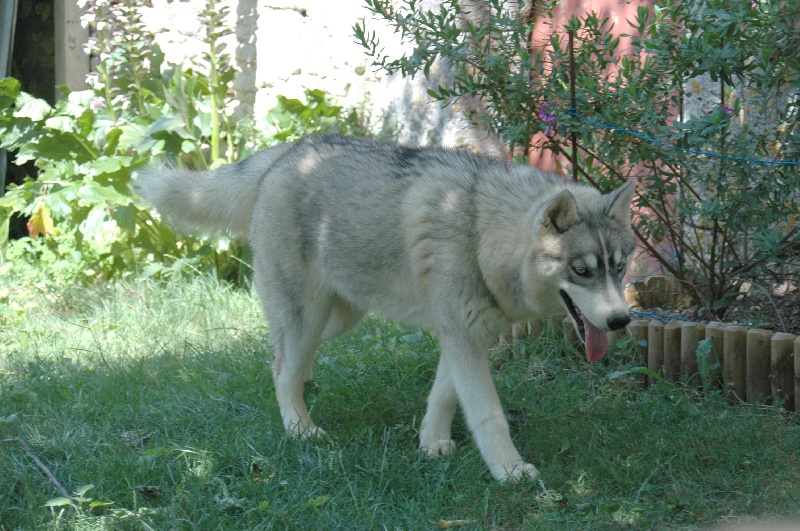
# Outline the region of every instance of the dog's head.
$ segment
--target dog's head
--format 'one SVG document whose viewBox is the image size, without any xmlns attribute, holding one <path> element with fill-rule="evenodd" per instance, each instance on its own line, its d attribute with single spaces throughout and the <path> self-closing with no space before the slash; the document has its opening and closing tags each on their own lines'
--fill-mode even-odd
<svg viewBox="0 0 800 531">
<path fill-rule="evenodd" d="M 607 332 L 624 328 L 630 321 L 628 306 L 624 298 L 621 282 L 630 261 L 634 246 L 634 238 L 631 226 L 631 204 L 635 188 L 634 181 L 629 181 L 609 195 L 601 195 L 590 189 L 580 188 L 565 189 L 550 199 L 540 211 L 535 222 L 531 273 L 534 277 L 525 279 L 526 284 L 541 282 L 551 291 L 547 298 L 558 298 L 572 319 L 581 338 L 584 342 L 589 361 L 598 361 L 604 356 L 607 348 Z M 542 285 L 536 289 L 541 294 Z"/>
</svg>

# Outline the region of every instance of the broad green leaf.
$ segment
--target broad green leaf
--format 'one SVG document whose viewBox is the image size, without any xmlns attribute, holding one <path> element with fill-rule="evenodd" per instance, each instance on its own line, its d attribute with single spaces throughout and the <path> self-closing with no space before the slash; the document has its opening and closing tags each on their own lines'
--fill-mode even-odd
<svg viewBox="0 0 800 531">
<path fill-rule="evenodd" d="M 79 497 L 84 497 L 86 493 L 90 490 L 94 488 L 94 484 L 88 484 L 77 488 L 74 492 L 75 495 Z"/>
<path fill-rule="evenodd" d="M 76 118 L 81 117 L 86 111 L 91 109 L 92 101 L 96 96 L 94 90 L 84 90 L 82 91 L 73 91 L 68 94 L 66 99 L 67 101 L 65 112 Z"/>
<path fill-rule="evenodd" d="M 95 113 L 90 109 L 85 109 L 76 122 L 79 129 L 78 131 L 81 137 L 88 138 L 91 132 L 94 125 L 95 117 Z"/>
<path fill-rule="evenodd" d="M 106 138 L 106 145 L 102 153 L 107 156 L 113 155 L 119 145 L 120 138 L 122 134 L 122 129 L 114 127 L 108 134 Z"/>
<path fill-rule="evenodd" d="M 62 160 L 69 159 L 81 163 L 96 158 L 97 154 L 93 147 L 87 142 L 76 134 L 71 132 L 70 133 L 49 129 L 47 134 L 41 135 L 36 142 L 28 147 L 29 154 L 37 159 Z"/>
<path fill-rule="evenodd" d="M 109 506 L 114 505 L 114 502 L 106 502 L 92 501 L 88 506 L 91 510 L 91 508 Z"/>
<path fill-rule="evenodd" d="M 94 181 L 88 181 L 77 191 L 80 198 L 80 204 L 85 206 L 94 205 L 100 203 L 125 204 L 131 201 L 129 196 L 120 193 L 110 186 L 104 186 Z"/>
<path fill-rule="evenodd" d="M 107 156 L 102 156 L 84 165 L 95 172 L 95 174 L 106 174 L 115 173 L 123 168 L 123 161 L 119 157 Z"/>
<path fill-rule="evenodd" d="M 105 205 L 99 205 L 91 210 L 79 227 L 80 232 L 87 237 L 92 237 L 99 235 L 103 232 L 103 224 L 107 218 L 107 211 Z"/>
<path fill-rule="evenodd" d="M 45 100 L 34 97 L 26 93 L 22 92 L 19 95 L 16 101 L 17 109 L 13 114 L 14 117 L 21 118 L 28 118 L 34 121 L 42 121 L 51 111 L 51 107 Z"/>
<path fill-rule="evenodd" d="M 21 85 L 19 81 L 14 78 L 8 77 L 0 80 L 0 108 L 7 107 L 13 104 L 20 94 Z"/>
<path fill-rule="evenodd" d="M 53 116 L 45 120 L 45 126 L 51 129 L 67 133 L 72 133 L 76 132 L 75 124 L 75 120 L 73 118 L 66 116 Z"/>
<path fill-rule="evenodd" d="M 71 501 L 69 498 L 61 497 L 57 497 L 46 501 L 44 505 L 46 507 L 62 507 L 71 505 Z"/>
</svg>

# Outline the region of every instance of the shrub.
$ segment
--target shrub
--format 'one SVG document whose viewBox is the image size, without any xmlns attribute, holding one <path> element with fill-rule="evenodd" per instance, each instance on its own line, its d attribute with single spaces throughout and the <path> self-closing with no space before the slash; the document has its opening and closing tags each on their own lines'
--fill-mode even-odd
<svg viewBox="0 0 800 531">
<path fill-rule="evenodd" d="M 800 33 L 796 32 L 800 4 L 783 0 L 732 3 L 724 0 L 693 0 L 639 8 L 637 19 L 628 22 L 636 57 L 623 54 L 611 21 L 592 13 L 570 19 L 567 28 L 574 32 L 574 93 L 577 115 L 571 111 L 569 46 L 563 31 L 553 31 L 549 48 L 541 51 L 528 45 L 537 18 L 519 11 L 520 2 L 499 0 L 471 3 L 471 12 L 457 0 L 445 0 L 437 12 L 424 10 L 417 1 L 365 0 L 372 11 L 397 26 L 415 50 L 397 59 L 383 55 L 380 41 L 362 22 L 353 29 L 379 68 L 408 75 L 427 72 L 437 58 L 453 67 L 451 82 L 430 89 L 430 97 L 448 103 L 475 95 L 491 103 L 483 114 L 469 117 L 514 148 L 543 149 L 566 155 L 580 178 L 602 189 L 613 188 L 628 178 L 640 183 L 635 230 L 649 253 L 684 286 L 696 305 L 715 318 L 726 316 L 743 281 L 759 281 L 786 274 L 785 251 L 800 242 L 796 226 L 800 175 L 796 164 L 762 164 L 725 157 L 699 155 L 672 147 L 773 161 L 798 159 L 800 152 L 798 105 Z M 718 97 L 701 114 L 689 117 L 684 112 L 687 82 L 704 75 L 718 84 Z M 553 26 L 552 5 L 543 5 L 540 23 Z"/>
</svg>

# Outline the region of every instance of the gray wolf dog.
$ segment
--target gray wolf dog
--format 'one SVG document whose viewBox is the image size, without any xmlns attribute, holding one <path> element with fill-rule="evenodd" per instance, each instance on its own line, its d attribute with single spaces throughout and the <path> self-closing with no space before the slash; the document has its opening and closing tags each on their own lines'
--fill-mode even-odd
<svg viewBox="0 0 800 531">
<path fill-rule="evenodd" d="M 439 336 L 441 355 L 420 431 L 420 448 L 431 457 L 452 452 L 451 423 L 459 403 L 476 443 L 493 476 L 502 481 L 538 477 L 539 471 L 521 457 L 510 437 L 509 427 L 491 376 L 487 355 L 499 335 L 515 322 L 566 312 L 573 317 L 590 361 L 602 359 L 607 347 L 606 331 L 624 328 L 630 319 L 620 283 L 634 247 L 630 216 L 634 185 L 632 180 L 608 195 L 553 174 L 463 152 L 402 147 L 337 136 L 309 136 L 297 142 L 266 149 L 242 161 L 212 171 L 196 172 L 174 167 L 150 167 L 140 171 L 135 188 L 167 219 L 185 230 L 246 236 L 252 249 L 254 279 L 269 325 L 274 351 L 273 374 L 280 413 L 287 433 L 301 438 L 325 433 L 311 419 L 303 397 L 303 383 L 311 378 L 313 362 L 318 345 L 355 327 L 369 309 L 401 322 L 429 328 Z"/>
</svg>

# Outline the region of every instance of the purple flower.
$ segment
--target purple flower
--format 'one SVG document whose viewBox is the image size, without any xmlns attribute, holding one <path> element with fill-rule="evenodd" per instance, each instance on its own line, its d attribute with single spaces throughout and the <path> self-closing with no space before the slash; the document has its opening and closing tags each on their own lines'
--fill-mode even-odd
<svg viewBox="0 0 800 531">
<path fill-rule="evenodd" d="M 718 111 L 716 110 L 720 110 L 727 116 L 732 115 L 734 111 L 732 108 L 725 106 L 721 106 L 717 109 L 715 110 L 713 109 L 706 112 L 710 115 L 713 114 Z"/>
<path fill-rule="evenodd" d="M 544 110 L 540 110 L 538 114 L 539 118 L 543 121 L 550 123 L 554 122 L 556 117 L 555 113 L 548 113 L 548 112 Z"/>
<path fill-rule="evenodd" d="M 544 103 L 540 105 L 538 113 L 538 118 L 546 123 L 544 130 L 545 135 L 549 136 L 552 132 L 554 127 L 558 125 L 556 121 L 556 112 L 548 112 L 549 107 L 553 107 L 557 104 L 553 102 L 554 103 Z"/>
</svg>

